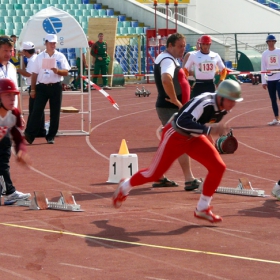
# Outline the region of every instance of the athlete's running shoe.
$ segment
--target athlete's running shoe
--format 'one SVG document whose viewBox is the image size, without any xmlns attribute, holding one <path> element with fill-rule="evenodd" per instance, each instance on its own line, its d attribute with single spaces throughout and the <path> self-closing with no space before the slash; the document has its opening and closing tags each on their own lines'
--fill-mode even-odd
<svg viewBox="0 0 280 280">
<path fill-rule="evenodd" d="M 122 184 L 125 179 L 121 179 L 119 184 L 116 190 L 113 195 L 112 199 L 113 201 L 113 206 L 116 208 L 120 208 L 122 204 L 123 201 L 124 203 L 125 199 L 126 201 L 127 195 L 124 195 L 123 192 L 122 188 Z"/>
<path fill-rule="evenodd" d="M 279 125 L 280 123 L 278 120 L 274 119 L 273 121 L 269 122 L 268 121 L 268 125 L 272 126 L 275 125 Z"/>
<path fill-rule="evenodd" d="M 223 218 L 218 215 L 213 214 L 211 210 L 214 207 L 210 206 L 208 208 L 202 211 L 198 211 L 197 208 L 194 212 L 194 216 L 197 218 L 207 220 L 212 223 L 214 223 L 221 222 Z"/>
<path fill-rule="evenodd" d="M 15 192 L 9 195 L 5 196 L 4 200 L 4 204 L 7 205 L 14 204 L 16 201 L 21 200 L 26 200 L 30 198 L 31 196 L 31 194 L 29 193 L 24 193 L 17 191 L 15 191 Z"/>
<path fill-rule="evenodd" d="M 271 194 L 279 200 L 280 200 L 280 184 L 279 186 L 280 182 L 280 181 L 277 183 L 276 183 L 271 192 Z"/>
</svg>

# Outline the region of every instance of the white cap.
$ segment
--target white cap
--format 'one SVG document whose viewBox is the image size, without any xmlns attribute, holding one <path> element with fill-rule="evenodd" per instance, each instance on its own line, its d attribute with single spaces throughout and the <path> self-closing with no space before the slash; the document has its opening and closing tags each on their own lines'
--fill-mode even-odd
<svg viewBox="0 0 280 280">
<path fill-rule="evenodd" d="M 45 41 L 52 42 L 53 42 L 57 43 L 57 35 L 53 34 L 47 34 L 45 37 Z"/>
<path fill-rule="evenodd" d="M 30 41 L 25 41 L 27 42 L 23 42 L 21 48 L 23 50 L 30 50 L 35 49 L 35 48 L 34 44 Z"/>
</svg>

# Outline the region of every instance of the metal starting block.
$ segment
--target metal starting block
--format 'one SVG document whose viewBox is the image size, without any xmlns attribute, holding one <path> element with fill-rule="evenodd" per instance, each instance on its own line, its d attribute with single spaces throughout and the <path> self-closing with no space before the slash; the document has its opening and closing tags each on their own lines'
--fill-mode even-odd
<svg viewBox="0 0 280 280">
<path fill-rule="evenodd" d="M 151 93 L 150 91 L 146 90 L 144 86 L 143 85 L 141 91 L 137 86 L 136 90 L 135 95 L 139 97 L 141 96 L 145 97 L 147 96 L 148 98 Z"/>
<path fill-rule="evenodd" d="M 68 191 L 61 191 L 61 196 L 58 201 L 59 202 L 49 202 L 45 195 L 45 193 L 40 191 L 34 191 L 34 197 L 30 200 L 19 200 L 13 205 L 20 206 L 26 206 L 33 210 L 42 210 L 51 209 L 55 210 L 74 211 L 79 212 L 84 210 L 81 210 L 80 205 L 76 204 L 76 202 L 73 195 Z"/>
<path fill-rule="evenodd" d="M 235 195 L 251 196 L 260 197 L 265 197 L 265 192 L 264 190 L 254 189 L 251 184 L 249 180 L 246 178 L 240 178 L 239 181 L 237 188 L 223 187 L 219 187 L 216 189 L 216 193 L 230 194 Z M 203 183 L 202 183 L 199 188 L 200 192 L 201 192 L 203 187 Z"/>
</svg>

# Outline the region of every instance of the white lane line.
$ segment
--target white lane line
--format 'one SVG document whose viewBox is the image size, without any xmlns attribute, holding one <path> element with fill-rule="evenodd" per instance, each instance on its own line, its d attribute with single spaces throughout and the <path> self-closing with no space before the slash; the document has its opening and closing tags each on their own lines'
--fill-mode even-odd
<svg viewBox="0 0 280 280">
<path fill-rule="evenodd" d="M 116 117 L 113 118 L 100 123 L 92 128 L 91 131 L 91 132 L 98 128 L 100 126 L 112 121 L 125 117 L 141 113 L 154 110 L 156 109 L 154 108 L 150 109 L 144 110 L 136 112 L 135 112 L 120 116 Z M 100 152 L 91 144 L 89 136 L 86 136 L 86 142 L 88 145 L 95 153 L 109 161 L 109 157 L 106 156 Z"/>
<path fill-rule="evenodd" d="M 228 168 L 225 170 L 230 171 L 236 173 L 245 175 L 260 179 L 272 182 L 276 183 L 275 182 L 275 180 L 273 180 L 263 177 L 254 175 L 250 173 L 243 172 L 239 170 L 236 170 Z"/>
<path fill-rule="evenodd" d="M 33 278 L 27 277 L 19 273 L 15 273 L 14 270 L 13 266 L 12 269 L 13 270 L 6 269 L 2 267 L 0 267 L 0 271 L 2 271 L 6 273 L 11 274 L 13 276 L 18 277 L 18 279 L 29 280 L 35 280 L 39 278 Z M 9 278 L 12 279 L 14 278 Z"/>
<path fill-rule="evenodd" d="M 71 264 L 69 263 L 60 263 L 58 264 L 63 265 L 73 267 L 84 269 L 94 270 L 98 271 L 102 270 L 102 269 L 91 267 L 84 266 Z"/>
<path fill-rule="evenodd" d="M 149 277 L 145 277 L 145 279 L 156 280 L 169 280 L 165 278 L 161 278 Z"/>
<path fill-rule="evenodd" d="M 105 197 L 96 193 L 90 192 L 92 191 L 87 191 L 83 189 L 70 184 L 64 182 L 46 174 L 47 173 L 42 172 L 35 168 L 30 166 L 30 169 L 35 172 L 49 179 L 66 186 L 72 189 L 74 189 L 80 191 L 84 193 L 87 193 L 99 198 L 103 198 Z"/>
<path fill-rule="evenodd" d="M 220 230 L 229 231 L 241 233 L 244 233 L 251 234 L 251 232 L 247 231 L 236 230 L 227 228 L 220 228 Z"/>
<path fill-rule="evenodd" d="M 140 219 L 143 220 L 158 222 L 170 223 L 174 223 L 171 221 L 164 220 L 156 219 L 142 218 Z"/>
<path fill-rule="evenodd" d="M 67 183 L 64 182 L 53 177 L 46 174 L 47 173 L 42 172 L 35 168 L 31 166 L 30 165 L 30 169 L 35 172 L 54 181 L 66 186 L 76 190 L 83 191 L 85 191 L 82 188 L 76 187 Z M 89 191 L 88 193 L 90 193 Z"/>
<path fill-rule="evenodd" d="M 273 246 L 274 249 L 275 245 L 274 243 L 268 243 L 266 240 L 265 242 L 248 237 L 246 237 L 242 235 L 238 235 L 233 233 L 227 232 L 225 232 L 225 229 L 221 228 L 215 228 L 209 227 L 199 224 L 188 221 L 183 219 L 179 219 L 171 216 L 159 213 L 152 211 L 148 210 L 147 212 L 166 218 L 164 219 L 168 219 L 181 222 L 185 224 L 187 224 L 186 223 L 190 225 L 203 227 L 204 229 L 212 231 L 237 238 L 240 239 L 248 240 L 254 243 L 259 243 Z"/>
<path fill-rule="evenodd" d="M 270 156 L 273 157 L 280 159 L 280 156 L 278 156 L 274 154 L 269 153 L 259 149 L 255 148 L 240 141 L 237 142 L 251 149 L 256 151 Z"/>
<path fill-rule="evenodd" d="M 243 113 L 236 115 L 228 120 L 226 123 L 227 124 L 233 120 L 241 116 L 248 114 L 252 112 L 261 110 L 269 108 L 268 106 L 266 107 L 265 107 L 253 109 L 249 111 L 247 111 Z"/>
<path fill-rule="evenodd" d="M 15 255 L 4 253 L 0 253 L 0 256 L 10 257 L 17 258 L 21 258 L 21 256 L 19 255 Z"/>
</svg>

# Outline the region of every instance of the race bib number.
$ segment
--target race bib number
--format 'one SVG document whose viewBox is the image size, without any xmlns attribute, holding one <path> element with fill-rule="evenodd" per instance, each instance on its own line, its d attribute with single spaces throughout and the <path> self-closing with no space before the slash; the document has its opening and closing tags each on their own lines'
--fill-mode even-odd
<svg viewBox="0 0 280 280">
<path fill-rule="evenodd" d="M 270 56 L 268 58 L 268 65 L 273 66 L 278 65 L 278 56 L 274 55 Z"/>
<path fill-rule="evenodd" d="M 203 62 L 202 64 L 201 62 L 201 67 L 200 71 L 204 73 L 214 72 L 215 68 L 215 66 L 213 62 Z"/>
</svg>

